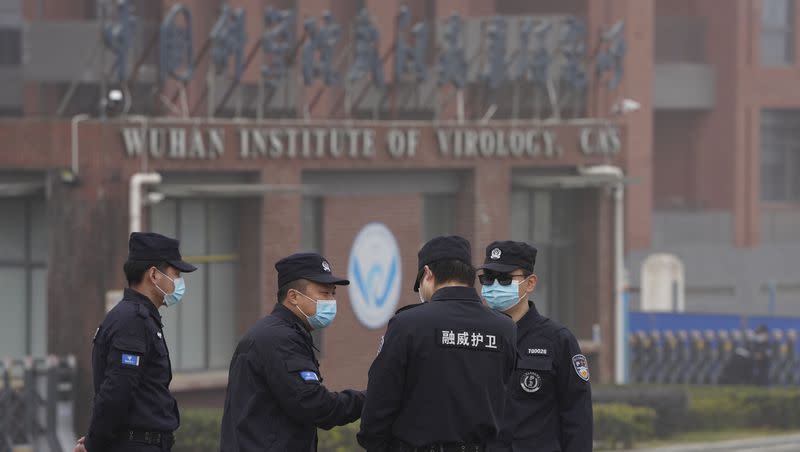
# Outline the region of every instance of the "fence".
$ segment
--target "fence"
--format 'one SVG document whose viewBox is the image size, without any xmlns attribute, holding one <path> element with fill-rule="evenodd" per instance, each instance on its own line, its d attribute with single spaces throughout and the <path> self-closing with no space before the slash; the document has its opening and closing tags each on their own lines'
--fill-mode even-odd
<svg viewBox="0 0 800 452">
<path fill-rule="evenodd" d="M 74 429 L 74 418 L 76 363 L 74 357 L 59 358 L 51 356 L 46 358 L 30 358 L 0 361 L 0 452 L 64 452 L 72 450 L 75 438 Z"/>
</svg>

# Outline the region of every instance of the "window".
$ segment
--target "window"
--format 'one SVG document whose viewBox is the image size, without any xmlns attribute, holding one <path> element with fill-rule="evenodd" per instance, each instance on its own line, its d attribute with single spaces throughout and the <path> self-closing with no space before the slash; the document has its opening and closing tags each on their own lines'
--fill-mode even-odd
<svg viewBox="0 0 800 452">
<path fill-rule="evenodd" d="M 19 29 L 15 28 L 0 28 L 0 66 L 21 66 L 21 33 Z"/>
<path fill-rule="evenodd" d="M 800 202 L 800 110 L 767 110 L 761 112 L 761 199 L 765 201 L 792 202 Z"/>
<path fill-rule="evenodd" d="M 423 200 L 423 243 L 435 237 L 453 234 L 455 229 L 456 209 L 456 196 L 452 194 L 425 194 Z"/>
<path fill-rule="evenodd" d="M 163 310 L 164 331 L 170 350 L 173 366 L 177 371 L 192 371 L 216 369 L 226 369 L 234 350 L 236 338 L 235 317 L 237 307 L 238 241 L 239 230 L 237 202 L 228 200 L 192 199 L 165 200 L 152 208 L 150 218 L 152 230 L 178 239 L 181 243 L 181 252 L 185 259 L 198 267 L 196 272 L 184 275 L 187 288 L 185 299 L 176 307 Z"/>
<path fill-rule="evenodd" d="M 794 49 L 792 44 L 794 37 L 793 27 L 794 19 L 794 13 L 793 0 L 762 0 L 761 41 L 761 60 L 763 65 L 770 66 L 788 65 L 793 63 L 793 55 Z"/>
<path fill-rule="evenodd" d="M 322 253 L 323 243 L 322 239 L 323 231 L 323 202 L 322 198 L 308 196 L 303 198 L 302 209 L 302 224 L 301 237 L 302 251 L 307 252 Z M 314 344 L 318 351 L 318 358 L 322 358 L 324 351 L 324 330 L 313 330 L 311 333 Z M 340 287 L 339 290 L 344 289 Z"/>
<path fill-rule="evenodd" d="M 0 202 L 0 242 L 0 285 L 3 289 L 0 294 L 0 356 L 19 357 L 27 355 L 44 356 L 47 351 L 47 269 L 46 264 L 48 251 L 46 218 L 44 201 L 39 199 L 3 198 Z"/>
</svg>

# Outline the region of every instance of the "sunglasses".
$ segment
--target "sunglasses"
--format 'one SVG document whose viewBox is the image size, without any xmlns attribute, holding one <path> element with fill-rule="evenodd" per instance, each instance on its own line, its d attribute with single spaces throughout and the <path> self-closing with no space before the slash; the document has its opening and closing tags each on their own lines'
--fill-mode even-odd
<svg viewBox="0 0 800 452">
<path fill-rule="evenodd" d="M 494 273 L 485 273 L 478 276 L 481 285 L 492 285 L 496 281 L 502 286 L 507 286 L 511 284 L 515 277 L 523 277 L 527 279 L 530 275 L 527 276 L 523 274 L 515 274 L 517 275 Z"/>
</svg>

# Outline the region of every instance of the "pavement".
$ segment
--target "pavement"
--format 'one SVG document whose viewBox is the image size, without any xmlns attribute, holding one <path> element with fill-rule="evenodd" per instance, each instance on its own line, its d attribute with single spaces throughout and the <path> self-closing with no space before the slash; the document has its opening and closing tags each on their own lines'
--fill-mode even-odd
<svg viewBox="0 0 800 452">
<path fill-rule="evenodd" d="M 684 444 L 671 446 L 665 446 L 643 449 L 635 449 L 630 452 L 800 452 L 800 434 L 794 434 L 790 435 L 780 435 L 763 437 L 748 439 L 741 439 L 726 441 Z"/>
</svg>

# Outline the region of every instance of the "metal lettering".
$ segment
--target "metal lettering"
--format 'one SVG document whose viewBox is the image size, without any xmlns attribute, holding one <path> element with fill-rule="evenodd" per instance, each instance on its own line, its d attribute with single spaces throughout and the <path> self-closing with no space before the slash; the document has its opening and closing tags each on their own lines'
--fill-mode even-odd
<svg viewBox="0 0 800 452">
<path fill-rule="evenodd" d="M 342 154 L 341 143 L 341 135 L 338 129 L 331 129 L 329 133 L 330 139 L 330 152 L 331 156 L 335 158 L 339 158 Z"/>
<path fill-rule="evenodd" d="M 510 140 L 509 138 L 511 154 L 515 157 L 522 157 L 526 150 L 526 135 L 522 132 L 515 130 L 510 133 Z"/>
<path fill-rule="evenodd" d="M 363 79 L 368 72 L 371 76 L 371 82 L 377 87 L 382 88 L 384 85 L 384 80 L 383 65 L 380 59 L 378 46 L 380 35 L 378 28 L 374 24 L 366 8 L 362 8 L 355 20 L 354 30 L 355 52 L 353 63 L 348 72 L 347 79 L 351 82 L 357 81 Z"/>
<path fill-rule="evenodd" d="M 297 154 L 297 129 L 291 128 L 287 128 L 283 130 L 287 137 L 288 144 L 287 157 L 291 159 L 296 158 Z"/>
<path fill-rule="evenodd" d="M 191 139 L 189 151 L 188 156 L 189 158 L 202 159 L 206 159 L 206 148 L 203 137 L 202 131 L 196 128 L 192 128 L 191 135 Z"/>
<path fill-rule="evenodd" d="M 463 155 L 463 148 L 464 136 L 463 131 L 459 130 L 455 130 L 453 133 L 453 153 L 454 157 L 459 158 Z"/>
<path fill-rule="evenodd" d="M 269 141 L 271 148 L 269 153 L 271 158 L 276 159 L 282 157 L 284 150 L 283 146 L 283 142 L 278 135 L 279 131 L 276 129 L 271 129 L 268 131 L 269 135 Z"/>
<path fill-rule="evenodd" d="M 301 131 L 301 147 L 302 145 L 301 154 L 302 158 L 311 158 L 310 140 L 311 140 L 310 130 L 305 129 Z"/>
<path fill-rule="evenodd" d="M 539 131 L 532 130 L 525 133 L 525 148 L 526 152 L 529 157 L 535 157 L 539 155 L 541 151 L 541 149 L 537 139 L 539 135 Z"/>
<path fill-rule="evenodd" d="M 133 13 L 133 8 L 129 0 L 118 0 L 117 7 L 116 20 L 105 25 L 103 29 L 103 35 L 105 46 L 115 54 L 115 60 L 112 69 L 116 74 L 117 82 L 122 82 L 126 80 L 128 76 L 128 56 L 133 45 L 138 20 Z"/>
<path fill-rule="evenodd" d="M 358 151 L 358 140 L 359 129 L 347 129 L 347 134 L 349 141 L 349 156 L 356 159 Z"/>
<path fill-rule="evenodd" d="M 363 140 L 363 147 L 362 156 L 365 158 L 369 158 L 374 157 L 375 153 L 375 130 L 373 129 L 362 130 Z"/>
<path fill-rule="evenodd" d="M 479 135 L 476 131 L 472 130 L 466 130 L 464 133 L 465 137 L 464 138 L 465 144 L 464 153 L 464 157 L 468 158 L 471 157 L 478 157 L 478 149 Z"/>
<path fill-rule="evenodd" d="M 252 130 L 252 134 L 254 146 L 258 156 L 263 157 L 269 156 L 268 155 L 267 139 L 264 136 L 264 130 Z"/>
<path fill-rule="evenodd" d="M 509 155 L 509 151 L 506 145 L 506 135 L 505 131 L 497 131 L 496 136 L 496 153 L 498 157 L 506 157 Z"/>
<path fill-rule="evenodd" d="M 419 138 L 420 132 L 416 129 L 412 129 L 407 132 L 407 140 L 406 138 L 407 145 L 407 149 L 406 153 L 408 157 L 415 157 L 416 153 L 419 143 Z"/>
<path fill-rule="evenodd" d="M 223 156 L 224 152 L 224 129 L 215 129 L 210 129 L 208 133 L 209 137 L 208 155 L 210 159 L 215 159 Z"/>
<path fill-rule="evenodd" d="M 550 130 L 545 130 L 542 134 L 545 147 L 544 154 L 546 157 L 551 158 L 558 156 L 562 154 L 561 146 L 557 144 L 556 139 L 556 135 L 554 131 Z"/>
<path fill-rule="evenodd" d="M 243 128 L 239 129 L 240 145 L 240 158 L 244 159 L 250 157 L 249 143 L 250 133 L 248 129 Z"/>
<path fill-rule="evenodd" d="M 318 128 L 314 130 L 314 134 L 316 143 L 316 158 L 324 158 L 325 154 L 325 138 L 328 132 L 324 129 Z"/>
<path fill-rule="evenodd" d="M 149 132 L 150 144 L 149 146 L 150 156 L 154 158 L 161 158 L 165 155 L 166 136 L 166 132 L 164 129 L 156 128 L 151 128 Z"/>
<path fill-rule="evenodd" d="M 406 138 L 403 132 L 399 130 L 395 129 L 390 129 L 387 134 L 387 139 L 388 149 L 390 156 L 396 159 L 402 158 L 406 151 Z"/>
<path fill-rule="evenodd" d="M 450 151 L 449 146 L 449 138 L 448 133 L 444 130 L 437 130 L 436 134 L 439 150 L 441 155 L 445 156 L 449 155 Z"/>
<path fill-rule="evenodd" d="M 480 153 L 483 157 L 488 158 L 493 157 L 495 153 L 495 148 L 496 144 L 495 135 L 493 131 L 487 130 L 482 130 L 479 134 L 479 143 Z"/>
<path fill-rule="evenodd" d="M 146 139 L 146 131 L 140 128 L 122 128 L 121 131 L 123 139 L 124 148 L 129 158 L 141 156 L 144 149 L 144 143 Z"/>
<path fill-rule="evenodd" d="M 160 32 L 160 79 L 162 83 L 169 77 L 182 82 L 189 82 L 193 76 L 192 28 L 191 11 L 184 5 L 179 3 L 173 5 L 162 21 Z M 183 25 L 179 25 L 177 20 L 179 15 L 183 18 Z"/>
</svg>

